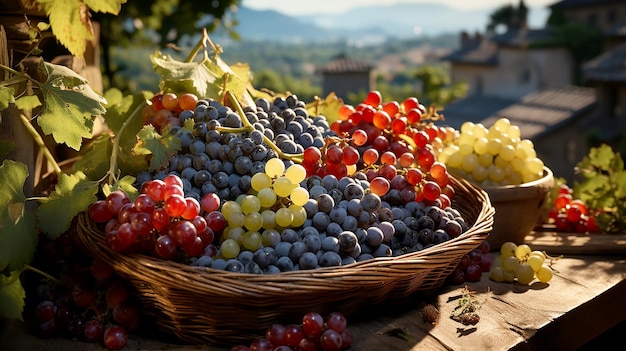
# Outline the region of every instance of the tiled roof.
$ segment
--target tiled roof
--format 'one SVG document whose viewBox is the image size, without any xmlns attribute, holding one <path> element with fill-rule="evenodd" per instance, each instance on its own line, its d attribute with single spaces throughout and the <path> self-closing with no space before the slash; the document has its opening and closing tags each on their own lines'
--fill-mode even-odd
<svg viewBox="0 0 626 351">
<path fill-rule="evenodd" d="M 497 112 L 493 115 L 483 120 L 482 123 L 487 126 L 493 124 L 495 120 L 501 117 L 505 117 L 512 121 L 510 123 L 520 126 L 522 138 L 536 139 L 555 130 L 568 123 L 574 120 L 592 108 L 596 102 L 595 90 L 591 88 L 575 86 L 567 86 L 569 87 L 549 89 L 528 94 L 521 100 Z"/>
<path fill-rule="evenodd" d="M 457 63 L 491 65 L 498 65 L 498 51 L 499 47 L 504 47 L 525 48 L 533 44 L 549 39 L 552 34 L 552 29 L 517 29 L 507 31 L 506 33 L 495 35 L 489 38 L 484 38 L 464 45 L 459 49 L 442 58 L 442 60 Z"/>
<path fill-rule="evenodd" d="M 442 60 L 458 63 L 480 64 L 485 65 L 497 65 L 498 61 L 497 56 L 497 45 L 489 40 L 485 39 L 474 45 L 468 45 L 443 57 Z"/>
<path fill-rule="evenodd" d="M 591 88 L 572 86 L 562 88 L 552 89 L 531 93 L 518 101 L 512 101 L 494 97 L 471 97 L 458 101 L 447 106 L 443 113 L 445 117 L 445 124 L 459 129 L 464 121 L 480 122 L 486 126 L 492 125 L 498 118 L 506 117 L 514 124 L 519 126 L 523 138 L 535 139 L 545 135 L 580 116 L 593 107 L 596 101 L 595 90 Z M 497 108 L 498 104 L 506 104 Z"/>
<path fill-rule="evenodd" d="M 615 4 L 622 3 L 623 0 L 563 0 L 550 5 L 549 7 L 554 9 L 555 8 L 561 9 L 566 8 L 583 7 L 587 7 L 596 6 L 615 3 Z"/>
<path fill-rule="evenodd" d="M 500 46 L 515 47 L 526 47 L 535 43 L 543 41 L 550 38 L 553 34 L 553 30 L 549 28 L 544 28 L 540 29 L 523 29 L 511 30 L 493 37 L 492 40 Z"/>
<path fill-rule="evenodd" d="M 345 55 L 340 55 L 333 60 L 324 65 L 318 70 L 323 73 L 333 73 L 364 72 L 368 72 L 373 69 L 374 65 L 368 62 L 349 58 Z"/>
<path fill-rule="evenodd" d="M 479 122 L 487 116 L 491 116 L 500 110 L 515 103 L 517 100 L 504 98 L 493 96 L 473 96 L 457 100 L 449 104 L 441 111 L 445 119 L 441 124 L 450 126 L 459 129 L 462 124 L 466 121 Z"/>
<path fill-rule="evenodd" d="M 585 79 L 592 81 L 615 82 L 626 82 L 626 43 L 624 43 L 615 47 L 609 51 L 602 54 L 596 58 L 583 64 L 583 72 Z"/>
</svg>

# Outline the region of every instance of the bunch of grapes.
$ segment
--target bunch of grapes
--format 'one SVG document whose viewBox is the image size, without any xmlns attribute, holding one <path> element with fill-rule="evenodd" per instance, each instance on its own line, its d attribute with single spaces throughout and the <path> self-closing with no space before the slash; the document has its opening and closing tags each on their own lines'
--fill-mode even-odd
<svg viewBox="0 0 626 351">
<path fill-rule="evenodd" d="M 547 283 L 552 279 L 553 275 L 552 269 L 546 264 L 546 260 L 552 257 L 547 257 L 546 254 L 540 251 L 533 251 L 529 245 L 525 244 L 518 245 L 512 242 L 505 242 L 500 249 L 500 254 L 494 261 L 489 276 L 491 280 L 498 282 L 512 282 L 516 281 L 523 285 L 528 285 L 535 279 L 542 283 Z"/>
<path fill-rule="evenodd" d="M 338 178 L 360 171 L 365 173 L 370 184 L 369 190 L 391 202 L 405 204 L 412 201 L 440 202 L 444 208 L 450 205 L 454 192 L 449 183 L 449 176 L 446 165 L 436 160 L 439 150 L 454 138 L 455 130 L 451 128 L 439 127 L 429 120 L 435 116 L 428 115 L 425 107 L 414 97 L 405 99 L 401 104 L 396 101 L 383 102 L 379 91 L 370 91 L 364 101 L 356 107 L 346 104 L 341 107 L 339 113 L 340 119 L 331 125 L 331 129 L 341 137 L 327 138 L 327 142 L 323 149 L 305 148 L 303 165 L 310 175 L 324 176 L 330 173 Z"/>
<path fill-rule="evenodd" d="M 217 210 L 220 204 L 220 199 L 212 194 L 205 195 L 200 202 L 192 197 L 184 196 L 182 180 L 176 175 L 170 174 L 162 180 L 151 180 L 143 183 L 138 196 L 132 201 L 127 193 L 121 190 L 112 191 L 105 199 L 96 201 L 88 208 L 88 214 L 94 222 L 103 224 L 106 242 L 116 252 L 137 252 L 146 253 L 168 260 L 181 259 L 181 256 L 196 257 L 211 249 L 216 232 L 221 232 L 226 225 L 226 221 L 221 213 Z"/>
<path fill-rule="evenodd" d="M 275 98 L 272 102 L 262 98 L 256 100 L 256 106 L 244 108 L 240 113 L 214 99 L 199 99 L 192 94 L 180 94 L 167 93 L 155 95 L 151 103 L 143 111 L 144 123 L 152 125 L 162 133 L 170 133 L 181 140 L 182 149 L 169 160 L 168 168 L 157 172 L 141 172 L 137 178 L 137 186 L 150 179 L 162 179 L 166 174 L 175 173 L 183 180 L 183 185 L 186 195 L 198 199 L 209 193 L 215 193 L 224 201 L 236 199 L 239 195 L 248 193 L 250 186 L 250 178 L 255 174 L 264 170 L 265 164 L 270 159 L 279 158 L 284 162 L 286 167 L 294 163 L 292 159 L 302 155 L 304 149 L 313 146 L 317 148 L 323 147 L 325 137 L 334 135 L 323 116 L 310 116 L 305 108 L 304 102 L 299 100 L 296 95 Z"/>
<path fill-rule="evenodd" d="M 27 279 L 28 284 L 33 284 L 33 288 L 26 291 L 36 291 L 35 296 L 28 296 L 28 308 L 32 308 L 31 319 L 27 318 L 28 325 L 33 325 L 36 335 L 47 338 L 62 337 L 80 340 L 91 343 L 102 343 L 107 349 L 118 350 L 126 346 L 128 333 L 136 331 L 139 327 L 140 319 L 140 302 L 134 298 L 134 290 L 115 274 L 112 267 L 106 262 L 88 255 L 83 252 L 73 234 L 65 233 L 55 240 L 45 239 L 40 243 L 40 250 L 33 264 L 45 266 L 48 271 L 43 279 L 39 276 L 31 281 Z M 58 280 L 52 276 L 58 276 Z"/>
<path fill-rule="evenodd" d="M 548 223 L 554 223 L 556 231 L 563 232 L 592 233 L 596 233 L 600 231 L 596 218 L 583 201 L 572 196 L 573 190 L 565 183 L 559 185 L 556 196 L 553 200 L 548 213 Z"/>
<path fill-rule="evenodd" d="M 529 139 L 521 139 L 519 127 L 513 124 L 506 118 L 499 118 L 488 128 L 480 123 L 466 122 L 461 126 L 460 133 L 453 143 L 446 146 L 439 155 L 439 160 L 447 165 L 453 173 L 482 186 L 518 185 L 539 179 L 543 176 L 543 162 L 537 157 L 534 145 Z"/>
<path fill-rule="evenodd" d="M 304 351 L 336 351 L 348 349 L 352 343 L 352 336 L 347 327 L 347 321 L 344 315 L 339 312 L 333 312 L 324 319 L 318 312 L 308 312 L 303 316 L 301 324 L 293 324 L 285 325 L 277 323 L 271 325 L 266 331 L 265 335 L 254 340 L 249 347 L 245 345 L 237 345 L 231 348 L 230 351 L 293 351 L 297 350 Z"/>
<path fill-rule="evenodd" d="M 493 258 L 490 254 L 490 245 L 488 241 L 482 241 L 478 248 L 474 249 L 467 254 L 463 255 L 456 268 L 455 268 L 447 279 L 450 284 L 457 285 L 463 284 L 465 282 L 476 282 L 480 281 L 483 273 L 490 272 L 493 262 Z"/>
</svg>

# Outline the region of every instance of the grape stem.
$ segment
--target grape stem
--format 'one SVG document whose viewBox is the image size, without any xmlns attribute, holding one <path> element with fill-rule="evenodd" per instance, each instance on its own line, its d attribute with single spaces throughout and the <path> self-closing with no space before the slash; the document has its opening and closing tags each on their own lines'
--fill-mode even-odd
<svg viewBox="0 0 626 351">
<path fill-rule="evenodd" d="M 109 180 L 115 181 L 116 179 L 115 173 L 117 169 L 117 162 L 118 152 L 120 148 L 120 142 L 121 138 L 118 136 L 121 136 L 126 128 L 131 124 L 134 119 L 145 106 L 148 102 L 144 101 L 136 107 L 133 111 L 124 122 L 118 131 L 114 139 L 110 160 L 110 164 L 108 172 Z"/>
<path fill-rule="evenodd" d="M 60 285 L 61 283 L 62 282 L 58 279 L 49 274 L 34 267 L 28 264 L 25 264 L 24 268 L 31 271 L 43 276 L 44 277 L 54 282 L 55 284 Z"/>
<path fill-rule="evenodd" d="M 243 127 L 239 128 L 232 128 L 235 129 L 243 129 L 248 128 L 248 131 L 253 131 L 254 128 L 249 121 L 246 116 L 241 105 L 234 94 L 228 90 L 224 93 L 227 98 L 235 108 L 237 112 L 240 116 L 242 121 Z M 277 153 L 279 158 L 287 159 L 300 164 L 303 162 L 303 153 L 295 154 L 291 154 L 285 153 L 269 138 L 263 134 L 263 139 L 265 143 Z M 218 127 L 221 128 L 226 128 L 224 127 Z"/>
</svg>

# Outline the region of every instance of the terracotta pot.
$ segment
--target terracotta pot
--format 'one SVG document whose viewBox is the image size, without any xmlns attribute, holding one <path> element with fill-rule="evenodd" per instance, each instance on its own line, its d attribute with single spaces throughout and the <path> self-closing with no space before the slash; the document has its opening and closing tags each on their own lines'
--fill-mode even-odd
<svg viewBox="0 0 626 351">
<path fill-rule="evenodd" d="M 547 195 L 554 186 L 554 177 L 552 171 L 548 168 L 544 166 L 544 177 L 535 181 L 514 186 L 485 187 L 484 189 L 489 196 L 492 204 L 495 208 L 494 224 L 493 229 L 487 240 L 494 251 L 499 249 L 503 243 L 509 241 L 519 244 L 523 243 L 525 238 L 535 227 L 542 216 L 542 208 Z"/>
</svg>

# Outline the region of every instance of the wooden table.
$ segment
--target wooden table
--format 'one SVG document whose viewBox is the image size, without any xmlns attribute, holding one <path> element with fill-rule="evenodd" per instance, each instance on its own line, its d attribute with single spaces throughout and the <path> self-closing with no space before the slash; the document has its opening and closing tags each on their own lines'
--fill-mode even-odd
<svg viewBox="0 0 626 351">
<path fill-rule="evenodd" d="M 529 286 L 523 286 L 516 283 L 498 283 L 491 281 L 485 272 L 480 282 L 467 284 L 468 288 L 476 293 L 476 297 L 484 302 L 479 312 L 480 321 L 477 325 L 468 327 L 451 319 L 450 315 L 458 303 L 456 299 L 460 296 L 463 286 L 446 286 L 435 296 L 417 296 L 399 308 L 378 308 L 371 306 L 364 306 L 365 317 L 348 320 L 348 326 L 354 337 L 352 350 L 364 351 L 397 350 L 573 350 L 598 336 L 615 325 L 626 319 L 626 254 L 608 255 L 572 255 L 568 254 L 553 265 L 556 274 L 548 284 L 536 283 Z M 4 321 L 0 325 L 0 350 L 101 350 L 102 346 L 64 339 L 38 339 L 26 333 L 20 323 Z M 127 350 L 189 350 L 226 351 L 229 349 L 203 345 L 185 345 L 168 341 L 156 332 L 149 336 L 131 335 Z M 421 309 L 426 302 L 439 306 L 440 315 L 438 323 L 433 325 L 422 320 Z M 408 340 L 397 336 L 397 330 L 408 336 Z"/>
</svg>

